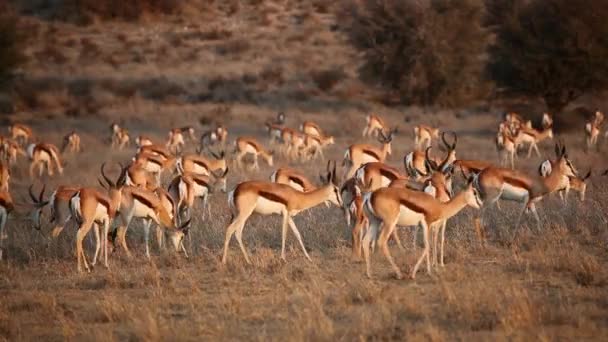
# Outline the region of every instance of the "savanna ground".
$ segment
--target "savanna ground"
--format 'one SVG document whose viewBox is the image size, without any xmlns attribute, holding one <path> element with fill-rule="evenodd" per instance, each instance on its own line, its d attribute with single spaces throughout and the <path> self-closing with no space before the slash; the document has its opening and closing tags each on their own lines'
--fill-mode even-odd
<svg viewBox="0 0 608 342">
<path fill-rule="evenodd" d="M 556 197 L 548 197 L 539 207 L 544 228 L 538 233 L 530 216 L 519 231 L 511 229 L 518 207 L 506 203 L 488 215 L 488 241 L 481 247 L 471 226 L 476 211 L 467 208 L 447 224 L 446 266 L 429 276 L 422 270 L 416 280 L 395 280 L 382 254 L 372 255 L 374 279 L 366 279 L 363 263 L 351 260 L 350 237 L 340 210 L 321 206 L 299 215 L 295 221 L 314 262 L 307 262 L 290 234 L 286 262 L 280 261 L 280 218 L 252 216 L 244 231 L 244 243 L 251 253 L 253 265 L 247 265 L 233 240 L 226 267 L 219 262 L 225 229 L 230 217 L 224 193 L 212 194 L 212 219 L 202 220 L 198 209 L 193 216 L 189 259 L 153 247 L 152 260 L 144 259 L 141 223 L 131 225 L 127 241 L 135 254 L 131 260 L 118 250 L 110 256 L 110 270 L 98 266 L 91 274 L 77 274 L 74 253 L 74 227 L 67 228 L 57 240 L 50 240 L 48 226 L 40 232 L 33 230 L 27 216 L 27 163 L 22 159 L 13 172 L 11 190 L 19 205 L 7 226 L 6 257 L 0 264 L 0 338 L 8 340 L 59 340 L 71 338 L 90 340 L 200 340 L 329 340 L 384 339 L 439 340 L 454 339 L 501 340 L 606 339 L 608 332 L 607 186 L 598 173 L 607 166 L 600 152 L 583 153 L 582 129 L 559 135 L 567 144 L 570 157 L 581 172 L 592 166 L 595 172 L 584 204 L 573 196 L 565 208 Z M 110 121 L 117 121 L 129 129 L 132 136 L 147 134 L 162 142 L 171 126 L 194 125 L 200 132 L 218 122 L 228 125 L 231 141 L 238 135 L 253 135 L 266 142 L 262 123 L 281 110 L 287 112 L 287 126 L 296 127 L 304 120 L 316 121 L 337 139 L 325 155 L 340 162 L 347 145 L 359 141 L 365 114 L 376 111 L 398 130 L 389 163 L 401 167 L 402 156 L 413 148 L 412 125 L 425 122 L 458 133 L 458 158 L 497 160 L 493 142 L 494 132 L 505 104 L 498 103 L 479 109 L 425 111 L 418 108 L 386 107 L 374 101 L 375 94 L 356 81 L 357 54 L 345 44 L 324 2 L 266 1 L 256 6 L 216 7 L 193 17 L 165 17 L 136 24 L 117 22 L 79 26 L 24 16 L 21 24 L 33 35 L 26 50 L 27 60 L 17 91 L 19 111 L 9 119 L 31 124 L 39 139 L 59 144 L 62 136 L 73 128 L 83 135 L 84 154 L 65 157 L 67 167 L 63 176 L 43 180 L 49 188 L 58 184 L 96 185 L 99 167 L 102 161 L 127 161 L 134 152 L 133 146 L 123 152 L 110 151 L 107 141 Z M 422 248 L 413 249 L 411 229 L 401 229 L 400 235 L 408 250 L 405 254 L 392 246 L 398 264 L 405 272 L 412 267 Z M 273 170 L 262 163 L 262 171 L 253 175 L 231 169 L 228 188 L 245 179 L 266 179 Z M 315 181 L 325 162 L 298 164 Z M 518 168 L 535 173 L 541 158 L 518 159 Z M 552 142 L 542 143 L 543 158 L 552 156 Z M 532 104 L 528 113 L 540 117 L 540 110 Z M 597 99 L 585 99 L 589 105 L 597 105 Z M 278 158 L 275 167 L 288 164 Z"/>
</svg>

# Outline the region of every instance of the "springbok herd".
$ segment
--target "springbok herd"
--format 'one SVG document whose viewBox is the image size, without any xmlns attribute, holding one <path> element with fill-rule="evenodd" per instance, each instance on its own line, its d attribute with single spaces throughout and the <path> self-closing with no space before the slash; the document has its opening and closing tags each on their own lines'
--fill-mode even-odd
<svg viewBox="0 0 608 342">
<path fill-rule="evenodd" d="M 544 140 L 553 138 L 553 121 L 549 113 L 542 116 L 542 130 L 538 130 L 515 113 L 507 113 L 499 126 L 495 141 L 501 166 L 482 160 L 463 160 L 456 157 L 458 136 L 454 133 L 423 125 L 414 126 L 415 149 L 403 157 L 405 172 L 384 163 L 391 152 L 391 142 L 396 131 L 389 128 L 378 115 L 367 115 L 362 136 L 376 138 L 380 144 L 352 144 L 344 152 L 343 175 L 338 178 L 336 162 L 329 161 L 321 177 L 322 185 L 318 187 L 296 168 L 280 168 L 273 172 L 269 181 L 244 181 L 227 193 L 232 219 L 226 229 L 222 263 L 227 261 L 229 242 L 234 234 L 246 261 L 251 262 L 241 239 L 246 220 L 254 213 L 263 215 L 282 214 L 282 235 L 281 258 L 285 260 L 285 244 L 288 228 L 293 232 L 306 258 L 310 259 L 293 218 L 301 212 L 321 204 L 334 204 L 342 209 L 347 225 L 352 231 L 352 253 L 356 259 L 365 258 L 367 275 L 371 276 L 370 247 L 381 249 L 399 279 L 402 275 L 386 244 L 392 236 L 403 249 L 395 233 L 396 226 L 414 226 L 423 230 L 424 248 L 411 272 L 412 279 L 425 259 L 428 273 L 434 265 L 444 266 L 444 243 L 447 220 L 468 206 L 481 210 L 474 224 L 478 237 L 484 238 L 483 211 L 499 200 L 519 202 L 522 207 L 514 225 L 517 230 L 524 212 L 533 213 L 539 230 L 541 223 L 534 205 L 549 194 L 558 192 L 565 203 L 569 189 L 578 191 L 583 201 L 590 172 L 581 177 L 568 157 L 566 146 L 559 142 L 555 146 L 555 159 L 542 161 L 537 175 L 515 170 L 515 158 L 520 147 L 527 148 L 529 158 L 533 150 L 540 156 L 537 145 Z M 78 225 L 76 239 L 77 271 L 89 271 L 100 257 L 108 268 L 108 244 L 118 244 L 130 256 L 125 237 L 130 223 L 135 217 L 143 220 L 146 256 L 150 258 L 149 231 L 154 223 L 159 248 L 167 237 L 173 248 L 188 257 L 183 239 L 188 233 L 195 198 L 201 198 L 203 218 L 210 215 L 208 201 L 215 188 L 225 192 L 230 160 L 225 152 L 228 147 L 228 129 L 221 125 L 203 133 L 194 153 L 184 153 L 185 144 L 195 142 L 195 130 L 191 127 L 171 129 L 166 144 L 158 144 L 144 135 L 132 139 L 128 131 L 115 123 L 110 128 L 112 149 L 123 150 L 134 140 L 137 148 L 135 156 L 125 165 L 121 164 L 116 179 L 108 175 L 105 162 L 100 167 L 100 188 L 60 185 L 46 198 L 44 185 L 39 193 L 30 185 L 29 196 L 32 202 L 31 218 L 35 229 L 41 229 L 44 208 L 50 208 L 51 235 L 56 238 L 71 219 Z M 8 129 L 10 138 L 0 137 L 0 260 L 8 215 L 14 208 L 9 186 L 10 170 L 18 161 L 19 156 L 25 156 L 30 160 L 29 174 L 32 182 L 46 171 L 49 177 L 63 173 L 61 154 L 81 152 L 80 136 L 73 131 L 64 137 L 61 151 L 55 144 L 34 141 L 32 129 L 24 124 L 13 124 Z M 268 145 L 287 161 L 306 161 L 325 158 L 322 150 L 335 142 L 319 125 L 306 120 L 297 130 L 285 126 L 285 114 L 279 113 L 276 119 L 268 121 L 265 126 L 269 138 Z M 258 157 L 272 168 L 274 153 L 254 138 L 241 136 L 233 141 L 233 167 L 246 171 L 259 168 Z M 585 128 L 587 147 L 595 146 L 605 117 L 598 110 Z M 92 262 L 88 261 L 83 248 L 83 240 L 93 227 L 95 248 Z M 464 189 L 454 195 L 452 182 L 460 174 L 465 182 Z M 436 143 L 443 146 L 445 156 L 434 154 L 431 147 Z M 162 184 L 163 173 L 171 173 L 169 184 Z M 119 227 L 109 232 L 114 219 Z"/>
</svg>

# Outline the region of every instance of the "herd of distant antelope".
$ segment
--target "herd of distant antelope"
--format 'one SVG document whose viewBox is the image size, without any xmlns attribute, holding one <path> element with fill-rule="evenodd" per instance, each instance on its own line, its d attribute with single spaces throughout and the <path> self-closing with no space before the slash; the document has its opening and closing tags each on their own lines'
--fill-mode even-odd
<svg viewBox="0 0 608 342">
<path fill-rule="evenodd" d="M 412 226 L 422 229 L 424 248 L 411 272 L 411 279 L 425 260 L 428 274 L 435 265 L 443 266 L 446 222 L 467 206 L 481 210 L 474 224 L 479 238 L 484 237 L 483 212 L 499 200 L 514 201 L 522 205 L 514 228 L 519 227 L 524 212 L 533 213 L 539 230 L 541 225 L 535 205 L 549 194 L 558 192 L 565 203 L 570 189 L 578 191 L 583 201 L 590 172 L 582 177 L 568 157 L 566 146 L 559 142 L 555 144 L 555 158 L 541 162 L 538 173 L 528 173 L 515 170 L 515 157 L 519 149 L 527 147 L 529 158 L 533 150 L 540 156 L 537 145 L 544 140 L 553 138 L 553 120 L 549 114 L 542 114 L 542 129 L 538 130 L 516 113 L 507 113 L 499 125 L 495 143 L 499 154 L 500 167 L 491 161 L 457 159 L 456 154 L 458 136 L 453 132 L 423 125 L 414 126 L 414 150 L 403 157 L 404 171 L 386 164 L 396 130 L 391 128 L 376 114 L 366 116 L 363 138 L 376 138 L 381 145 L 363 143 L 350 145 L 344 153 L 342 177 L 337 176 L 337 164 L 330 160 L 321 175 L 321 185 L 317 186 L 296 168 L 282 167 L 272 172 L 269 181 L 243 181 L 227 192 L 226 181 L 231 160 L 234 168 L 259 170 L 258 158 L 262 158 L 268 166 L 273 167 L 273 147 L 287 162 L 325 159 L 323 150 L 336 142 L 320 126 L 310 121 L 303 122 L 298 130 L 285 126 L 285 114 L 279 113 L 276 119 L 264 123 L 268 136 L 268 149 L 254 137 L 241 136 L 235 139 L 232 159 L 225 153 L 228 143 L 228 128 L 221 125 L 203 133 L 197 145 L 193 127 L 171 129 L 166 144 L 157 144 L 153 139 L 142 135 L 132 139 L 127 130 L 114 122 L 110 128 L 111 149 L 124 150 L 133 139 L 137 149 L 135 156 L 125 165 L 119 163 L 120 170 L 114 178 L 108 175 L 106 163 L 100 165 L 99 187 L 61 184 L 47 197 L 44 185 L 39 192 L 34 189 L 34 180 L 43 176 L 45 170 L 49 177 L 63 173 L 62 154 L 82 152 L 80 137 L 75 131 L 65 135 L 61 149 L 52 143 L 34 142 L 33 130 L 25 124 L 13 124 L 8 129 L 10 137 L 0 137 L 0 261 L 8 214 L 15 208 L 10 191 L 10 171 L 21 155 L 29 159 L 31 218 L 35 229 L 41 230 L 45 207 L 50 210 L 51 236 L 57 237 L 71 220 L 77 226 L 75 244 L 78 271 L 90 271 L 100 257 L 108 268 L 108 245 L 118 245 L 130 256 L 125 237 L 130 223 L 135 217 L 143 220 L 146 256 L 150 258 L 149 237 L 150 229 L 154 224 L 159 249 L 167 237 L 174 249 L 188 257 L 183 238 L 188 235 L 195 199 L 201 199 L 203 218 L 210 213 L 208 199 L 216 188 L 226 193 L 232 217 L 226 231 L 221 263 L 226 263 L 230 240 L 234 234 L 247 264 L 251 261 L 241 238 L 247 219 L 254 213 L 265 215 L 282 214 L 281 237 L 281 258 L 285 260 L 285 245 L 288 228 L 294 234 L 306 258 L 311 260 L 293 218 L 299 213 L 321 204 L 333 204 L 342 209 L 347 225 L 352 230 L 352 252 L 355 259 L 365 259 L 367 275 L 371 277 L 370 249 L 378 246 L 390 263 L 397 277 L 402 278 L 401 271 L 394 261 L 388 247 L 388 240 L 392 238 L 403 248 L 396 234 L 396 227 Z M 605 116 L 598 110 L 584 129 L 588 149 L 596 144 Z M 95 240 L 94 256 L 89 263 L 83 248 L 83 240 L 92 229 Z M 452 182 L 460 173 L 466 186 L 455 195 Z M 434 143 L 441 144 L 446 156 L 432 155 Z M 184 153 L 187 143 L 195 145 L 196 153 Z M 163 185 L 163 173 L 170 173 L 170 181 Z M 119 225 L 110 232 L 113 221 Z M 252 161 L 244 160 L 247 155 L 252 155 Z"/>
</svg>

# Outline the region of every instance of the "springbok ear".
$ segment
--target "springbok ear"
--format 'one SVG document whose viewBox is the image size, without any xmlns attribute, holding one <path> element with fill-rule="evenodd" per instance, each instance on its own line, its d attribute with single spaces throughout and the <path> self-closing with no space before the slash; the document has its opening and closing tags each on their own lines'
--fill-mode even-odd
<svg viewBox="0 0 608 342">
<path fill-rule="evenodd" d="M 556 142 L 555 147 L 555 152 L 556 158 L 559 158 L 560 156 L 560 148 L 559 143 Z"/>
<path fill-rule="evenodd" d="M 436 188 L 432 185 L 430 180 L 426 180 L 424 184 L 423 192 L 428 194 L 434 197 L 436 196 Z"/>
<path fill-rule="evenodd" d="M 546 177 L 550 175 L 552 171 L 552 169 L 551 162 L 548 160 L 546 160 L 542 162 L 539 167 L 539 173 L 542 177 Z"/>
</svg>

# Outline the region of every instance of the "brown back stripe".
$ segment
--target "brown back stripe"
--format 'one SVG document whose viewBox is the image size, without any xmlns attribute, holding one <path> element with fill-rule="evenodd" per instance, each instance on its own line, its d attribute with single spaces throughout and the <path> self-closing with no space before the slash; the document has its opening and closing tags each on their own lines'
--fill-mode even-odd
<svg viewBox="0 0 608 342">
<path fill-rule="evenodd" d="M 299 185 L 304 189 L 306 188 L 303 181 L 299 178 L 298 177 L 294 177 L 290 176 L 289 179 L 289 180 L 294 182 L 295 183 Z"/>
<path fill-rule="evenodd" d="M 530 187 L 524 182 L 516 178 L 511 177 L 507 176 L 504 176 L 504 180 L 514 186 L 516 186 L 525 189 L 529 191 L 530 189 Z"/>
<path fill-rule="evenodd" d="M 409 201 L 406 200 L 401 198 L 399 201 L 401 205 L 402 205 L 418 213 L 425 214 L 426 214 L 424 209 L 416 204 L 416 203 Z"/>
<path fill-rule="evenodd" d="M 192 160 L 193 163 L 197 165 L 201 166 L 206 169 L 209 170 L 209 166 L 204 162 L 199 160 Z"/>
<path fill-rule="evenodd" d="M 259 194 L 261 196 L 268 200 L 275 202 L 277 202 L 282 204 L 285 206 L 287 206 L 287 200 L 281 197 L 276 195 L 276 194 L 264 191 L 260 191 Z"/>
<path fill-rule="evenodd" d="M 110 202 L 106 200 L 107 199 L 101 196 L 97 196 L 97 201 L 105 207 L 106 207 L 107 212 L 110 213 L 111 209 Z"/>
<path fill-rule="evenodd" d="M 363 149 L 362 152 L 366 154 L 370 155 L 378 160 L 381 160 L 380 156 L 374 151 L 372 150 L 367 149 Z"/>
<path fill-rule="evenodd" d="M 197 177 L 192 177 L 193 181 L 199 185 L 209 188 L 210 187 L 208 183 L 204 180 Z"/>
<path fill-rule="evenodd" d="M 51 158 L 53 155 L 52 151 L 50 149 L 43 145 L 37 145 L 35 149 L 46 152 Z"/>
<path fill-rule="evenodd" d="M 132 193 L 133 198 L 137 200 L 150 208 L 154 208 L 154 206 L 147 198 L 136 193 Z"/>
<path fill-rule="evenodd" d="M 396 174 L 391 170 L 389 170 L 385 168 L 381 168 L 379 169 L 381 176 L 382 176 L 392 181 L 393 180 L 399 178 L 397 174 Z"/>
</svg>

